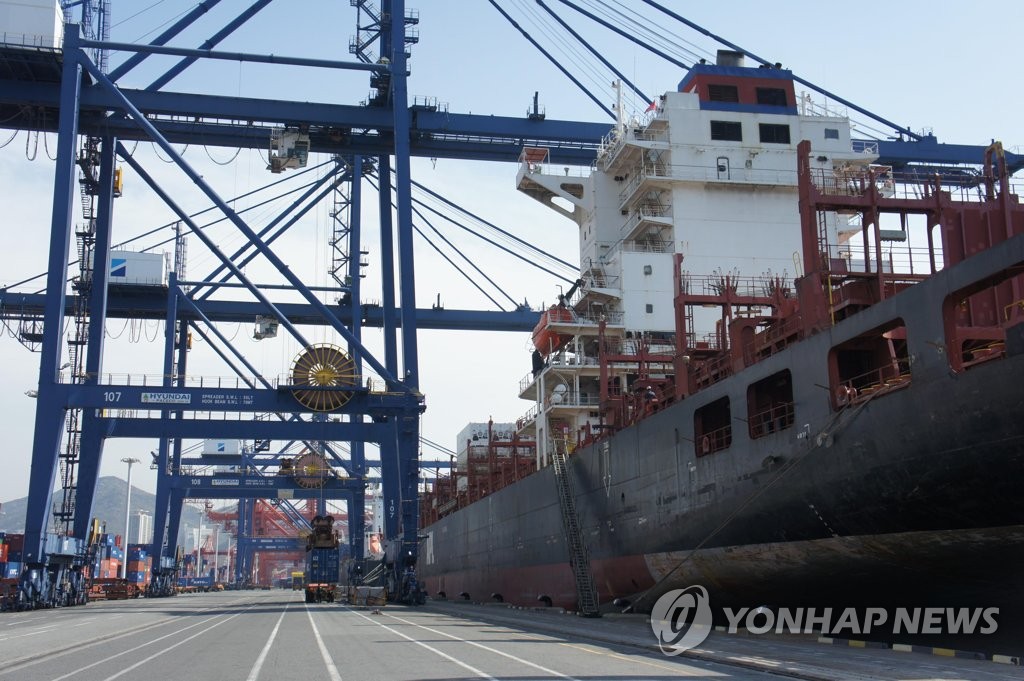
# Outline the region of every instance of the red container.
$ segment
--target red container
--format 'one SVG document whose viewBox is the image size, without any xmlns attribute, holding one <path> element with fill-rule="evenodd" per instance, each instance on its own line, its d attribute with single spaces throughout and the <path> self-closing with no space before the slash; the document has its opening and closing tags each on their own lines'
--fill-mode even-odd
<svg viewBox="0 0 1024 681">
<path fill-rule="evenodd" d="M 5 542 L 4 544 L 0 544 L 0 563 L 6 563 L 8 554 L 8 546 Z"/>
<path fill-rule="evenodd" d="M 7 534 L 4 544 L 9 547 L 9 551 L 18 552 L 22 552 L 24 549 L 24 534 Z"/>
</svg>

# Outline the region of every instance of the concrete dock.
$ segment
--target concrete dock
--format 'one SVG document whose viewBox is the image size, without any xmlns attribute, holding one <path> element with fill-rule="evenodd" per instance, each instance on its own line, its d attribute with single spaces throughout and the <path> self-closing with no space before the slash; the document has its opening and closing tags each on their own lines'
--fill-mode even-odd
<svg viewBox="0 0 1024 681">
<path fill-rule="evenodd" d="M 336 604 L 305 604 L 299 592 L 276 590 L 183 595 L 174 598 L 95 603 L 75 608 L 0 615 L 0 681 L 90 681 L 184 679 L 191 681 L 324 680 L 546 679 L 554 678 L 582 680 L 702 678 L 749 680 L 779 678 L 842 680 L 977 680 L 1024 679 L 1024 669 L 991 661 L 953 658 L 890 650 L 826 645 L 813 638 L 758 637 L 713 633 L 699 648 L 672 658 L 661 653 L 644 616 L 585 619 L 566 614 L 436 601 L 418 609 L 387 605 L 379 611 Z"/>
</svg>

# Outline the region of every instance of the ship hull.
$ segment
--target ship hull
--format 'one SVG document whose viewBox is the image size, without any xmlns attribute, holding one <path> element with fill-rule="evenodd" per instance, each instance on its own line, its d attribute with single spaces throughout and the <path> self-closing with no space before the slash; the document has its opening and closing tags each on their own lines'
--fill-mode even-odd
<svg viewBox="0 0 1024 681">
<path fill-rule="evenodd" d="M 1006 630 L 1024 630 L 1024 579 L 1017 568 L 1024 557 L 1024 497 L 1020 492 L 1024 450 L 1024 343 L 1008 343 L 1005 355 L 962 371 L 952 371 L 943 343 L 942 306 L 949 294 L 1024 259 L 1024 236 L 988 251 L 994 258 L 969 260 L 765 359 L 567 458 L 577 512 L 602 604 L 621 597 L 646 610 L 663 591 L 693 584 L 705 585 L 719 606 L 898 607 L 1000 607 Z M 576 598 L 553 469 L 547 467 L 427 526 L 419 570 L 431 593 L 533 605 L 544 595 L 554 604 L 574 610 Z M 912 370 L 910 380 L 874 394 L 870 399 L 836 408 L 828 387 L 831 350 L 896 319 L 904 324 Z M 795 418 L 791 427 L 759 437 L 747 432 L 744 406 L 750 386 L 782 373 L 792 376 Z M 733 405 L 732 444 L 725 450 L 702 456 L 693 440 L 695 411 L 723 398 Z M 1024 337 L 1021 328 L 1012 328 L 1008 337 Z"/>
</svg>

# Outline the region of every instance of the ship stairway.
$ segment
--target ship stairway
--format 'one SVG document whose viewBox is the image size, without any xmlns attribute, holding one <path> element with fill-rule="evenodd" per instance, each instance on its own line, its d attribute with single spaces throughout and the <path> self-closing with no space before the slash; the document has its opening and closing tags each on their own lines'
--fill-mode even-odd
<svg viewBox="0 0 1024 681">
<path fill-rule="evenodd" d="M 592 571 L 588 547 L 584 539 L 575 505 L 575 498 L 572 481 L 567 468 L 567 441 L 560 438 L 554 441 L 552 459 L 565 535 L 576 586 L 579 615 L 586 617 L 600 617 L 598 595 Z"/>
</svg>

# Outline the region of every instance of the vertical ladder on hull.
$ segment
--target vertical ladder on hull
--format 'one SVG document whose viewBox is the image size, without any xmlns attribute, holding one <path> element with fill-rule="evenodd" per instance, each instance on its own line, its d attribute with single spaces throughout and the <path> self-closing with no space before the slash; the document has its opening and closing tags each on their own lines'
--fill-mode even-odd
<svg viewBox="0 0 1024 681">
<path fill-rule="evenodd" d="M 575 499 L 571 477 L 567 471 L 566 449 L 566 439 L 557 437 L 554 441 L 552 459 L 565 535 L 577 591 L 579 614 L 586 617 L 600 617 L 597 589 L 591 569 L 589 551 L 582 534 L 575 506 Z"/>
</svg>

